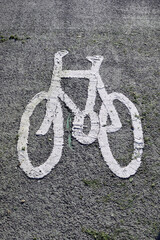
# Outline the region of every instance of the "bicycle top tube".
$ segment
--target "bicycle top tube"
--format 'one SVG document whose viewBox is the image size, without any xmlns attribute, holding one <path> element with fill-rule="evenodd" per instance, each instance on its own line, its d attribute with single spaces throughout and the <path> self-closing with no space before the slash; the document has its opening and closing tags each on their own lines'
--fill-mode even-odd
<svg viewBox="0 0 160 240">
<path fill-rule="evenodd" d="M 61 71 L 61 72 L 59 76 L 61 78 L 91 78 L 93 76 L 93 72 L 90 70 L 65 70 Z"/>
</svg>

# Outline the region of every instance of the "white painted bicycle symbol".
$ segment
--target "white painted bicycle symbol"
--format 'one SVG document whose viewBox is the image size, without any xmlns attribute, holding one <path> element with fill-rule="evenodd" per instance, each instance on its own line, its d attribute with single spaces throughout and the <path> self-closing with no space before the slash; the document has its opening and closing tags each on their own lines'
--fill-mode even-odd
<svg viewBox="0 0 160 240">
<path fill-rule="evenodd" d="M 97 138 L 104 159 L 111 171 L 119 177 L 123 178 L 127 178 L 135 174 L 141 163 L 141 157 L 144 145 L 142 128 L 139 114 L 134 104 L 126 97 L 123 94 L 115 92 L 108 94 L 99 74 L 99 69 L 103 60 L 103 56 L 92 56 L 86 58 L 92 63 L 91 70 L 62 70 L 62 59 L 68 52 L 64 50 L 56 53 L 54 59 L 54 68 L 50 87 L 48 92 L 41 92 L 35 95 L 26 107 L 25 111 L 22 115 L 19 132 L 19 138 L 17 147 L 20 166 L 27 175 L 31 178 L 42 178 L 48 174 L 60 160 L 62 154 L 64 129 L 63 128 L 63 115 L 60 100 L 64 102 L 69 109 L 74 113 L 74 117 L 72 131 L 73 137 L 82 144 L 92 144 Z M 34 167 L 31 162 L 28 155 L 27 148 L 30 123 L 30 118 L 37 105 L 43 100 L 47 100 L 46 107 L 46 113 L 43 121 L 39 129 L 36 134 L 39 135 L 45 135 L 48 131 L 52 123 L 53 124 L 54 140 L 54 144 L 53 149 L 48 159 L 42 164 L 40 166 Z M 127 166 L 123 167 L 114 158 L 110 149 L 108 140 L 107 133 L 118 131 L 122 126 L 120 119 L 113 103 L 116 99 L 123 103 L 128 109 L 131 116 L 134 140 L 134 149 L 130 163 Z M 82 112 L 61 88 L 61 78 L 85 78 L 89 79 L 88 96 L 86 103 L 85 108 Z M 102 102 L 100 109 L 99 116 L 94 110 L 96 96 L 96 92 L 98 92 Z M 88 134 L 83 133 L 84 121 L 86 116 L 89 116 L 91 124 L 90 130 Z M 106 126 L 108 116 L 110 117 L 111 123 L 110 125 Z"/>
</svg>

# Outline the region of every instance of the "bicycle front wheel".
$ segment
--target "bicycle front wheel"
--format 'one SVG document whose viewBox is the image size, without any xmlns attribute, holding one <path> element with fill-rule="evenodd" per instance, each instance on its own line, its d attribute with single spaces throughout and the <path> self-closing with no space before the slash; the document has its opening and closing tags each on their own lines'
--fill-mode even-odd
<svg viewBox="0 0 160 240">
<path fill-rule="evenodd" d="M 48 159 L 42 164 L 40 166 L 34 167 L 31 162 L 29 158 L 27 149 L 29 132 L 30 122 L 30 118 L 37 105 L 42 101 L 48 99 L 48 93 L 46 92 L 41 92 L 37 94 L 36 94 L 29 103 L 26 107 L 25 111 L 22 116 L 21 120 L 20 127 L 18 134 L 19 137 L 17 146 L 18 156 L 20 164 L 21 169 L 26 173 L 28 177 L 33 178 L 42 178 L 48 174 L 60 160 L 62 154 L 63 142 L 63 134 L 64 136 L 63 127 L 63 115 L 61 106 L 58 100 L 57 101 L 56 113 L 53 122 L 54 142 L 54 146 L 50 155 Z"/>
<path fill-rule="evenodd" d="M 128 109 L 131 116 L 132 124 L 133 128 L 134 144 L 134 150 L 131 161 L 130 162 L 127 166 L 123 167 L 118 163 L 112 154 L 111 149 L 110 150 L 107 134 L 107 128 L 106 124 L 109 113 L 107 110 L 106 104 L 104 103 L 102 104 L 99 115 L 100 123 L 100 131 L 98 137 L 98 139 L 102 154 L 105 161 L 109 167 L 111 171 L 119 177 L 122 178 L 127 178 L 135 174 L 141 163 L 141 157 L 143 150 L 144 145 L 142 127 L 141 122 L 138 111 L 133 103 L 126 97 L 123 94 L 114 92 L 108 95 L 110 102 L 112 102 L 112 106 L 109 107 L 111 108 L 113 105 L 114 110 L 113 101 L 116 100 L 116 99 L 123 103 Z M 113 132 L 109 129 L 108 127 L 108 132 Z M 114 133 L 114 129 L 113 127 L 113 131 Z"/>
</svg>

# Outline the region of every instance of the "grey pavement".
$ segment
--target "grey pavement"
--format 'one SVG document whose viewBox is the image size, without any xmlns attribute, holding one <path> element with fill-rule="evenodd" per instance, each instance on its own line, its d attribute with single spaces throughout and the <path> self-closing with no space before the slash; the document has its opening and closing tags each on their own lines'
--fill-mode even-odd
<svg viewBox="0 0 160 240">
<path fill-rule="evenodd" d="M 0 4 L 1 27 L 0 34 L 1 67 L 0 90 L 0 171 L 1 175 L 0 196 L 0 240 L 7 240 L 93 240 L 154 240 L 160 230 L 160 158 L 159 151 L 160 141 L 159 134 L 160 84 L 159 55 L 160 23 L 159 13 L 160 5 L 158 0 L 135 1 L 127 0 L 120 1 L 98 0 L 38 0 L 3 0 Z M 64 118 L 64 145 L 61 159 L 52 171 L 42 179 L 29 179 L 19 165 L 17 149 L 18 132 L 22 115 L 29 101 L 39 92 L 49 90 L 54 63 L 54 54 L 61 50 L 68 50 L 69 54 L 63 59 L 63 69 L 90 69 L 90 63 L 86 60 L 86 56 L 100 55 L 104 57 L 100 70 L 100 74 L 108 93 L 115 92 L 122 93 L 134 103 L 141 117 L 145 145 L 142 158 L 142 163 L 136 174 L 126 179 L 119 178 L 110 170 L 103 158 L 97 141 L 89 145 L 82 145 L 71 136 L 71 127 L 73 120 L 73 113 L 61 102 Z M 46 101 L 44 99 L 36 108 L 31 118 L 31 122 L 28 146 L 28 152 L 34 166 L 38 166 L 47 160 L 53 146 L 53 132 L 51 128 L 45 136 L 39 136 L 35 135 L 41 124 L 45 114 Z M 133 149 L 133 131 L 128 111 L 122 103 L 115 101 L 115 105 L 121 119 L 123 127 L 115 133 L 108 133 L 109 143 L 116 160 L 123 166 L 130 162 Z M 88 79 L 62 79 L 62 88 L 82 111 L 84 108 L 87 96 Z M 101 100 L 97 94 L 95 111 L 99 112 Z M 90 123 L 86 121 L 88 128 Z"/>
</svg>

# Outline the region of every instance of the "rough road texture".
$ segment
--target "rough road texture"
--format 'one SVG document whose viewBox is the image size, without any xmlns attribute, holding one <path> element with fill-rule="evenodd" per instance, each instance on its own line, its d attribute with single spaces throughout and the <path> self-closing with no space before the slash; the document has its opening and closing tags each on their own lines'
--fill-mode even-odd
<svg viewBox="0 0 160 240">
<path fill-rule="evenodd" d="M 9 1 L 5 0 L 0 3 L 1 21 L 1 35 L 0 39 L 1 57 L 0 104 L 0 168 L 1 174 L 0 197 L 0 239 L 5 240 L 72 240 L 76 239 L 85 240 L 97 239 L 128 240 L 154 240 L 160 229 L 160 158 L 158 150 L 160 143 L 159 132 L 159 92 L 160 80 L 158 42 L 160 38 L 159 29 L 159 1 L 146 1 L 72 0 L 31 0 L 16 0 Z M 67 124 L 69 117 L 73 120 L 72 113 L 61 103 L 63 108 L 65 137 L 62 158 L 50 174 L 40 180 L 29 179 L 19 167 L 17 152 L 16 148 L 21 117 L 29 100 L 38 92 L 48 90 L 50 84 L 53 67 L 53 57 L 56 52 L 64 49 L 70 52 L 64 59 L 64 69 L 90 69 L 90 63 L 84 59 L 89 55 L 104 55 L 104 60 L 101 66 L 100 73 L 108 93 L 116 91 L 122 93 L 135 104 L 141 116 L 144 134 L 145 146 L 141 166 L 136 174 L 128 179 L 120 179 L 111 172 L 104 161 L 99 148 L 98 141 L 90 145 L 83 146 L 73 138 L 69 142 L 71 131 Z M 133 136 L 129 114 L 124 106 L 117 101 L 115 104 L 124 127 L 119 131 L 108 135 L 111 148 L 116 159 L 123 165 L 127 165 L 133 150 Z M 43 137 L 34 136 L 45 115 L 45 100 L 36 109 L 32 117 L 31 122 L 28 151 L 34 165 L 38 165 L 46 160 L 53 146 L 53 134 L 52 129 Z M 86 102 L 88 81 L 83 79 L 65 79 L 61 82 L 63 89 L 82 110 Z M 101 101 L 98 95 L 95 110 L 99 111 Z"/>
</svg>

